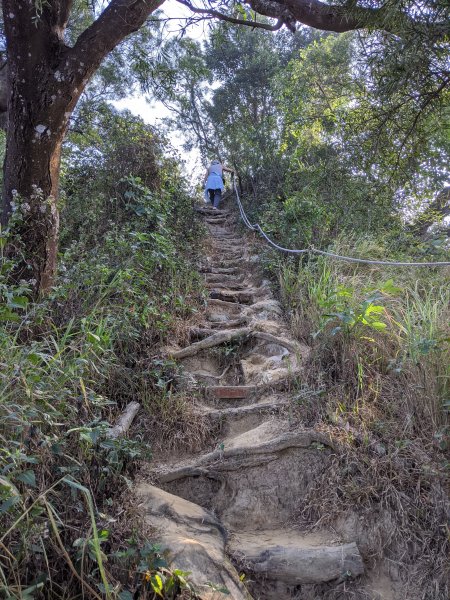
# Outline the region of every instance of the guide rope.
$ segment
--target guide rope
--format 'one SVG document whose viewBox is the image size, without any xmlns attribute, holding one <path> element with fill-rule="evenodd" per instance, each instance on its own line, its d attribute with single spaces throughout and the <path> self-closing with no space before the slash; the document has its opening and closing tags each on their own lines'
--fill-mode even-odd
<svg viewBox="0 0 450 600">
<path fill-rule="evenodd" d="M 263 230 L 259 223 L 252 224 L 249 220 L 242 205 L 236 183 L 235 177 L 233 175 L 233 184 L 237 202 L 241 217 L 247 228 L 253 231 L 257 231 L 272 247 L 282 252 L 293 254 L 300 254 L 313 253 L 348 262 L 389 266 L 393 267 L 397 266 L 416 267 L 428 267 L 437 266 L 439 267 L 450 266 L 450 262 L 412 262 L 390 261 L 374 260 L 364 259 L 340 255 L 335 253 L 317 249 L 313 247 L 302 249 L 296 249 L 284 248 L 273 241 Z"/>
</svg>

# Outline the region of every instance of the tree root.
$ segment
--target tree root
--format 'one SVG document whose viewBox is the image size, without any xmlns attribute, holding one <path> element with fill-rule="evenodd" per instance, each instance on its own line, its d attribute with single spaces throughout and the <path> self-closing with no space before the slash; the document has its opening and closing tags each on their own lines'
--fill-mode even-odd
<svg viewBox="0 0 450 600">
<path fill-rule="evenodd" d="M 172 352 L 171 357 L 175 359 L 179 359 L 195 355 L 202 350 L 217 346 L 231 341 L 247 337 L 251 334 L 251 328 L 241 328 L 239 329 L 232 329 L 224 331 L 219 331 L 208 337 L 185 348 L 178 351 Z"/>
<path fill-rule="evenodd" d="M 219 449 L 201 456 L 193 463 L 182 466 L 165 473 L 160 471 L 158 478 L 161 483 L 167 483 L 192 476 L 196 476 L 200 474 L 209 476 L 215 472 L 235 470 L 244 466 L 257 466 L 278 459 L 274 455 L 289 448 L 310 448 L 314 442 L 325 446 L 332 447 L 332 443 L 329 437 L 316 431 L 308 430 L 306 431 L 287 432 L 273 439 L 251 447 L 247 446 Z"/>
</svg>

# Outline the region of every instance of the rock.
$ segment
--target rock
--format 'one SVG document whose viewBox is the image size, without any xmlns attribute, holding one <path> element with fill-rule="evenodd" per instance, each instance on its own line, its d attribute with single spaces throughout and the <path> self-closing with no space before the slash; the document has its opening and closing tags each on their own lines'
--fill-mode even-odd
<svg viewBox="0 0 450 600">
<path fill-rule="evenodd" d="M 291 531 L 270 531 L 266 531 L 237 534 L 229 545 L 231 552 L 253 573 L 263 574 L 265 578 L 280 581 L 290 585 L 317 583 L 324 583 L 330 581 L 351 578 L 361 575 L 364 571 L 363 561 L 355 543 L 332 545 L 324 545 L 324 539 L 316 539 L 312 536 L 307 536 Z"/>
<path fill-rule="evenodd" d="M 190 573 L 189 580 L 194 586 L 196 591 L 203 600 L 217 600 L 227 597 L 237 600 L 249 600 L 249 596 L 239 579 L 239 575 L 225 554 L 225 532 L 218 520 L 208 511 L 193 503 L 171 494 L 151 485 L 140 483 L 136 491 L 144 511 L 144 520 L 159 531 L 156 536 L 162 548 L 170 551 L 171 567 Z M 216 588 L 224 587 L 229 591 L 229 596 L 214 590 L 209 584 L 213 584 Z"/>
</svg>

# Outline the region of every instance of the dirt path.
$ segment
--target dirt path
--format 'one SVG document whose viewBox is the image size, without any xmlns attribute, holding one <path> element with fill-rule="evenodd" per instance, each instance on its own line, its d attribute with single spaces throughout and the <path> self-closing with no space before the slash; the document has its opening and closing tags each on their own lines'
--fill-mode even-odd
<svg viewBox="0 0 450 600">
<path fill-rule="evenodd" d="M 330 586 L 361 575 L 365 569 L 356 543 L 350 539 L 339 539 L 336 532 L 320 531 L 309 534 L 301 532 L 293 526 L 309 484 L 326 468 L 332 448 L 332 441 L 318 431 L 305 427 L 291 416 L 291 399 L 287 389 L 289 381 L 300 376 L 309 349 L 292 339 L 283 320 L 281 309 L 255 267 L 255 258 L 239 233 L 232 212 L 203 209 L 201 213 L 210 232 L 211 249 L 202 266 L 209 297 L 202 324 L 192 332 L 193 344 L 171 353 L 182 365 L 184 385 L 200 390 L 202 398 L 197 407 L 220 431 L 213 445 L 194 457 L 182 457 L 155 465 L 152 474 L 158 487 L 141 482 L 138 492 L 147 521 L 159 531 L 163 545 L 170 549 L 176 567 L 189 572 L 202 598 L 262 599 L 317 598 L 317 585 Z M 243 571 L 252 582 L 251 596 L 238 577 Z M 230 595 L 220 592 L 225 586 Z"/>
</svg>

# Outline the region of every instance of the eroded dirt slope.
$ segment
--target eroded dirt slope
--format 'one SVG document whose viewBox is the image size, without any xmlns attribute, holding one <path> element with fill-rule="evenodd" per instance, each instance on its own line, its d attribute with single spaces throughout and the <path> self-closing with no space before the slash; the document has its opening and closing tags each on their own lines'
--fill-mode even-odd
<svg viewBox="0 0 450 600">
<path fill-rule="evenodd" d="M 309 485 L 327 468 L 334 443 L 321 431 L 304 426 L 291 410 L 290 381 L 301 379 L 302 368 L 309 349 L 292 339 L 283 319 L 281 308 L 257 269 L 257 259 L 238 232 L 233 212 L 204 208 L 199 211 L 210 232 L 210 250 L 201 267 L 210 294 L 201 325 L 192 330 L 192 344 L 170 352 L 182 367 L 181 386 L 198 391 L 197 411 L 206 416 L 219 432 L 213 443 L 194 456 L 164 456 L 154 465 L 151 476 L 154 486 L 142 481 L 137 490 L 148 523 L 157 529 L 163 545 L 171 551 L 175 566 L 189 572 L 202 598 L 314 599 L 322 598 L 331 589 L 344 589 L 346 583 L 365 574 L 364 560 L 349 527 L 343 524 L 336 530 L 301 531 L 294 525 Z M 362 597 L 389 600 L 396 598 L 388 582 L 370 572 L 365 578 L 368 586 Z M 246 588 L 238 577 L 242 572 L 251 583 Z"/>
</svg>

